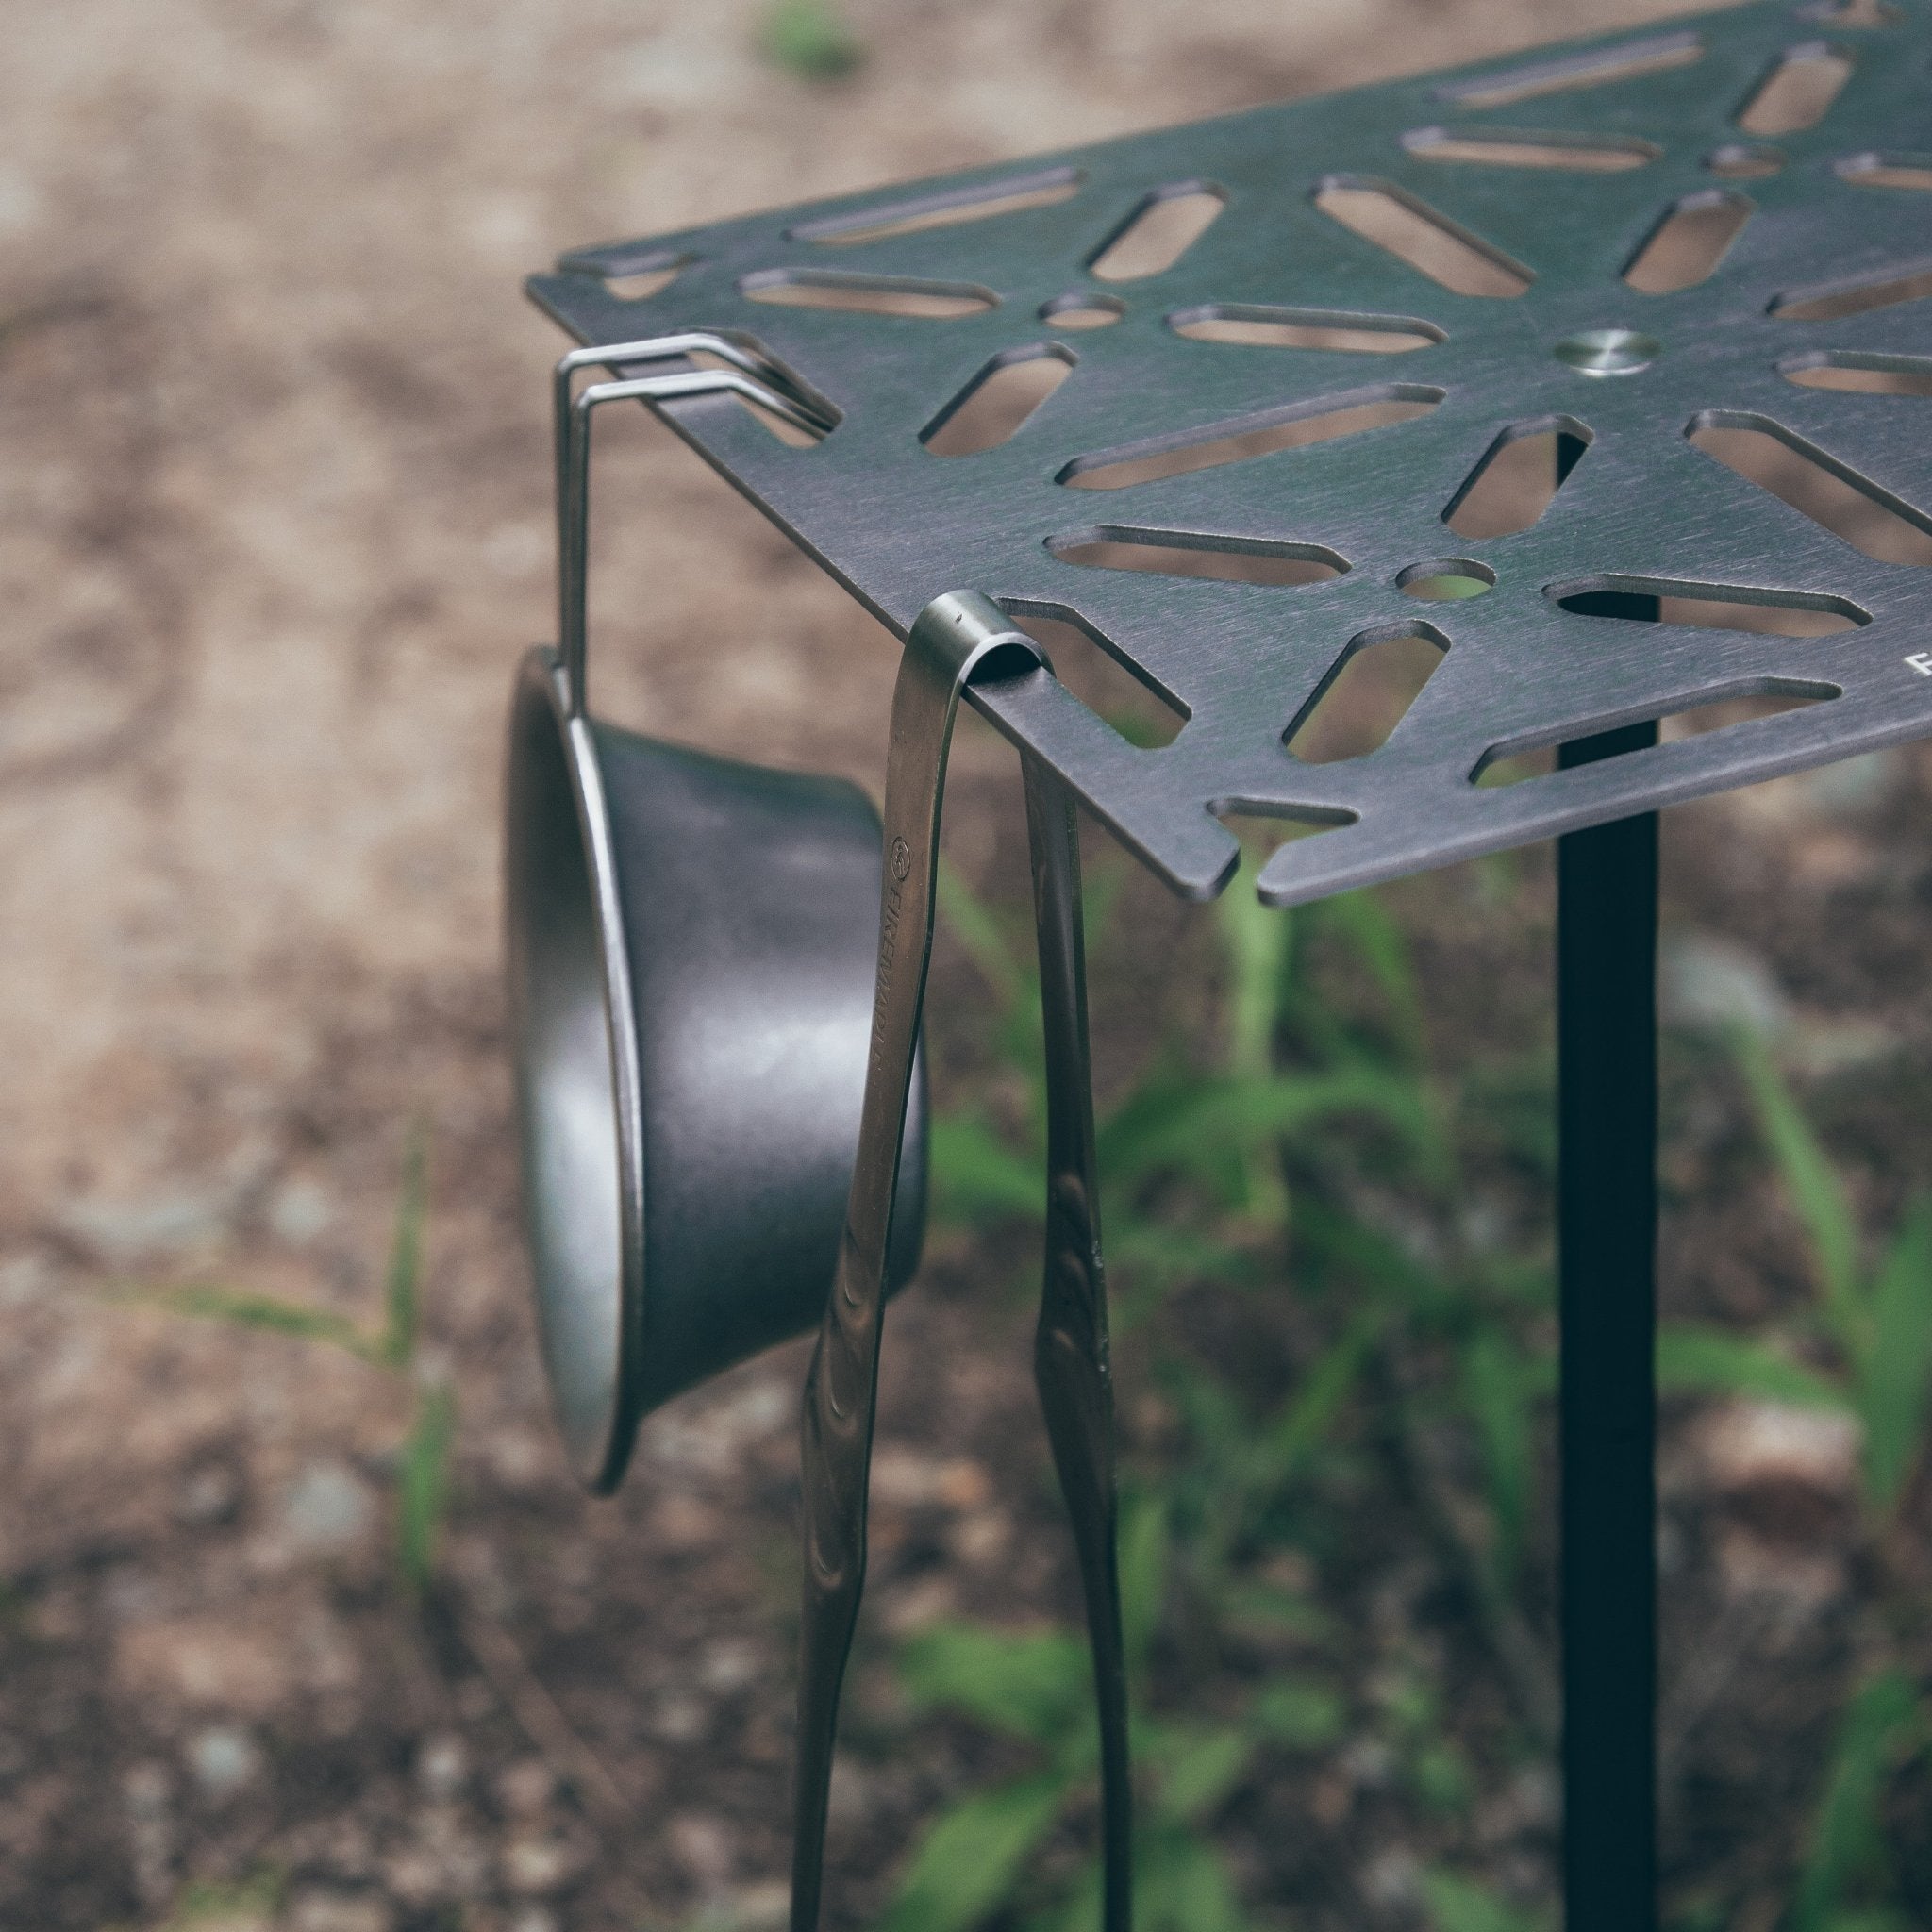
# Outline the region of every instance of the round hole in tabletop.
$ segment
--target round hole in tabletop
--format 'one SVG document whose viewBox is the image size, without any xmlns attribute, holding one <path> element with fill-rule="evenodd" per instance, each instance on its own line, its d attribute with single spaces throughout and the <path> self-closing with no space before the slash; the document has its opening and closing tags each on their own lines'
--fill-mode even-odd
<svg viewBox="0 0 1932 1932">
<path fill-rule="evenodd" d="M 1431 602 L 1461 601 L 1484 595 L 1495 586 L 1496 572 L 1481 562 L 1464 558 L 1439 558 L 1414 563 L 1396 574 L 1395 586 L 1409 597 Z"/>
<path fill-rule="evenodd" d="M 1722 178 L 1736 179 L 1762 178 L 1778 173 L 1785 165 L 1786 156 L 1778 148 L 1761 144 L 1729 143 L 1717 148 L 1706 156 L 1703 164 L 1707 171 Z"/>
<path fill-rule="evenodd" d="M 1558 359 L 1578 372 L 1592 376 L 1628 375 L 1645 370 L 1664 352 L 1660 341 L 1649 335 L 1629 329 L 1613 327 L 1581 331 L 1560 341 L 1553 350 Z"/>
<path fill-rule="evenodd" d="M 1042 304 L 1039 312 L 1041 318 L 1054 324 L 1058 328 L 1083 330 L 1106 327 L 1119 322 L 1125 311 L 1125 304 L 1118 298 L 1076 290 Z"/>
</svg>

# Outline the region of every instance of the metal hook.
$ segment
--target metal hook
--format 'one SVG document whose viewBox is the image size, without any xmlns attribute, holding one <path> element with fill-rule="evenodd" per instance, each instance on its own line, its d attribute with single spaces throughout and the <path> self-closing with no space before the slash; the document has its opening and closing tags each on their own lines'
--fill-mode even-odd
<svg viewBox="0 0 1932 1932">
<path fill-rule="evenodd" d="M 584 715 L 587 635 L 587 588 L 591 417 L 600 404 L 624 399 L 665 400 L 733 392 L 817 439 L 827 433 L 834 424 L 772 362 L 715 334 L 689 332 L 627 342 L 575 349 L 559 359 L 553 375 L 553 398 L 558 528 L 559 644 L 571 717 Z M 698 370 L 621 379 L 591 385 L 573 397 L 573 379 L 578 369 L 694 354 L 710 354 L 734 365 L 724 370 Z"/>
</svg>

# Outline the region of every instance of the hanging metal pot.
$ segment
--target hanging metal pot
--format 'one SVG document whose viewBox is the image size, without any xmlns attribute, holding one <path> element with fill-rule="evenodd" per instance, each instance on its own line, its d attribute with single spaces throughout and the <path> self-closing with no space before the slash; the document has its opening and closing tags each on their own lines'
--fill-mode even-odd
<svg viewBox="0 0 1932 1932">
<path fill-rule="evenodd" d="M 558 372 L 561 650 L 533 649 L 522 664 L 511 702 L 507 793 L 506 881 L 509 1000 L 528 1237 L 544 1358 L 558 1417 L 580 1478 L 601 1491 L 620 1482 L 641 1417 L 683 1390 L 820 1321 L 831 1284 L 856 1153 L 871 1030 L 882 865 L 878 817 L 864 793 L 843 780 L 762 769 L 599 723 L 584 710 L 584 572 L 590 412 L 614 397 L 736 390 L 782 413 L 808 408 L 738 351 L 738 368 L 600 384 L 570 396 L 574 369 L 679 353 L 658 341 L 568 357 Z M 923 1077 L 908 1114 L 891 1224 L 891 1282 L 901 1286 L 918 1261 L 925 1202 L 925 1113 Z"/>
</svg>

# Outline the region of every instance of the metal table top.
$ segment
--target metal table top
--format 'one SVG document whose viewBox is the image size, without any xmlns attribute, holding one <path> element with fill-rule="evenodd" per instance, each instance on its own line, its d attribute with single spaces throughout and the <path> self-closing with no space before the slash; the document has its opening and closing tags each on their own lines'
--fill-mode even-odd
<svg viewBox="0 0 1932 1932">
<path fill-rule="evenodd" d="M 537 301 L 586 344 L 706 329 L 758 347 L 838 419 L 815 445 L 791 446 L 728 396 L 658 405 L 682 436 L 900 635 L 935 593 L 976 588 L 1015 614 L 1071 619 L 1187 720 L 1168 745 L 1138 747 L 1043 673 L 981 698 L 997 725 L 1058 770 L 1092 812 L 1181 893 L 1210 895 L 1231 875 L 1238 846 L 1217 812 L 1283 818 L 1321 830 L 1281 845 L 1261 873 L 1261 896 L 1286 905 L 1932 733 L 1932 27 L 1925 0 L 1762 5 L 660 237 L 576 250 L 529 285 Z M 1288 742 L 1351 655 L 1395 637 L 1422 637 L 1442 655 L 1387 742 L 1364 755 L 1311 763 Z M 1794 708 L 1505 785 L 1512 758 L 1613 728 L 1756 696 Z M 1471 512 L 1473 479 L 1526 438 L 1561 483 L 1528 527 L 1491 535 Z M 1005 442 L 961 455 L 948 419 L 988 376 L 1013 367 L 1060 379 Z M 1170 265 L 1149 268 L 1162 223 L 1208 225 Z M 1776 459 L 1779 494 L 1731 467 L 1738 450 Z"/>
</svg>

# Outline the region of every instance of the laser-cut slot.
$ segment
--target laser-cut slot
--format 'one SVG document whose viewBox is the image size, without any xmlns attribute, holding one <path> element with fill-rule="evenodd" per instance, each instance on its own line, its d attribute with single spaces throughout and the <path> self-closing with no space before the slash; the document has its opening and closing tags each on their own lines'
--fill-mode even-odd
<svg viewBox="0 0 1932 1932">
<path fill-rule="evenodd" d="M 1350 570 L 1346 559 L 1327 546 L 1314 543 L 1231 538 L 1104 525 L 1092 529 L 1047 539 L 1045 548 L 1061 562 L 1086 567 L 1287 588 L 1331 580 Z"/>
<path fill-rule="evenodd" d="M 1327 764 L 1363 757 L 1382 747 L 1407 714 L 1450 647 L 1449 639 L 1431 624 L 1416 621 L 1358 633 L 1349 641 L 1283 736 L 1288 751 L 1304 764 Z"/>
<path fill-rule="evenodd" d="M 1169 327 L 1183 338 L 1244 346 L 1293 348 L 1343 353 L 1400 354 L 1428 347 L 1446 340 L 1444 331 L 1419 318 L 1238 304 L 1212 304 L 1174 312 L 1167 319 Z"/>
<path fill-rule="evenodd" d="M 1041 304 L 1039 313 L 1041 319 L 1051 323 L 1057 330 L 1090 330 L 1109 326 L 1119 322 L 1125 312 L 1125 305 L 1117 298 L 1076 290 Z"/>
<path fill-rule="evenodd" d="M 1459 536 L 1474 539 L 1512 535 L 1531 527 L 1541 518 L 1594 438 L 1588 426 L 1568 415 L 1537 419 L 1510 425 L 1499 433 L 1442 512 L 1442 522 Z"/>
<path fill-rule="evenodd" d="M 748 299 L 759 303 L 826 309 L 880 316 L 944 321 L 989 310 L 998 305 L 998 297 L 990 291 L 968 284 L 810 270 L 774 270 L 756 273 L 741 279 L 739 290 Z"/>
<path fill-rule="evenodd" d="M 1522 295 L 1533 280 L 1532 271 L 1401 188 L 1370 177 L 1334 176 L 1320 184 L 1313 198 L 1316 206 L 1333 220 L 1455 293 L 1507 300 Z"/>
<path fill-rule="evenodd" d="M 981 453 L 1007 443 L 1072 372 L 1076 358 L 1058 344 L 1041 344 L 1009 351 L 991 360 L 920 434 L 920 441 L 936 457 L 958 457 Z"/>
<path fill-rule="evenodd" d="M 1552 93 L 1592 88 L 1693 64 L 1703 57 L 1703 43 L 1697 34 L 1688 32 L 1651 37 L 1582 55 L 1527 63 L 1502 72 L 1438 85 L 1433 97 L 1474 108 L 1499 107 Z"/>
<path fill-rule="evenodd" d="M 1057 483 L 1088 491 L 1122 489 L 1177 475 L 1257 458 L 1280 451 L 1366 432 L 1429 413 L 1441 403 L 1447 391 L 1424 385 L 1391 384 L 1212 424 L 1192 431 L 1075 458 L 1057 474 Z"/>
<path fill-rule="evenodd" d="M 1932 157 L 1915 154 L 1865 153 L 1846 158 L 1836 164 L 1835 172 L 1844 180 L 1858 187 L 1921 192 L 1932 191 Z"/>
<path fill-rule="evenodd" d="M 1208 808 L 1242 843 L 1244 864 L 1264 865 L 1281 847 L 1357 824 L 1359 815 L 1346 808 L 1281 804 L 1247 799 L 1216 800 Z"/>
<path fill-rule="evenodd" d="M 1470 783 L 1484 789 L 1497 789 L 1554 774 L 1561 748 L 1636 724 L 1655 724 L 1661 741 L 1668 743 L 1758 722 L 1842 695 L 1839 686 L 1813 680 L 1766 677 L 1735 681 L 1646 718 L 1622 718 L 1564 728 L 1559 734 L 1507 741 L 1487 750 L 1470 774 Z M 1593 766 L 1655 748 L 1638 741 L 1592 761 Z"/>
<path fill-rule="evenodd" d="M 1777 365 L 1778 372 L 1796 386 L 1831 391 L 1914 396 L 1932 396 L 1932 358 L 1861 352 L 1808 352 L 1782 359 Z"/>
<path fill-rule="evenodd" d="M 1002 606 L 1017 626 L 1042 645 L 1060 682 L 1130 743 L 1146 750 L 1171 744 L 1188 720 L 1189 709 L 1178 698 L 1116 649 L 1105 636 L 1071 605 L 1003 598 Z"/>
<path fill-rule="evenodd" d="M 610 295 L 626 302 L 643 301 L 661 291 L 699 259 L 693 253 L 658 250 L 630 256 L 584 254 L 564 257 L 558 266 L 564 273 L 587 273 L 598 276 Z"/>
<path fill-rule="evenodd" d="M 1870 615 L 1852 600 L 1827 593 L 1704 583 L 1600 573 L 1589 577 L 1545 587 L 1544 594 L 1559 608 L 1574 614 L 1625 622 L 1707 628 L 1800 638 L 1831 636 L 1870 624 Z"/>
<path fill-rule="evenodd" d="M 1673 292 L 1697 285 L 1709 278 L 1755 212 L 1755 204 L 1747 197 L 1732 190 L 1707 189 L 1685 196 L 1674 204 L 1653 228 L 1624 271 L 1624 281 L 1638 291 L 1653 295 Z"/>
<path fill-rule="evenodd" d="M 1401 145 L 1420 158 L 1439 163 L 1527 168 L 1591 173 L 1623 172 L 1644 166 L 1659 158 L 1663 150 L 1655 143 L 1636 137 L 1492 128 L 1457 132 L 1437 125 L 1404 133 Z"/>
<path fill-rule="evenodd" d="M 1110 234 L 1088 262 L 1089 272 L 1101 280 L 1123 281 L 1145 277 L 1169 270 L 1187 253 L 1223 212 L 1226 199 L 1224 190 L 1198 182 L 1186 182 L 1159 188 L 1142 199 L 1124 223 Z"/>
<path fill-rule="evenodd" d="M 787 231 L 787 238 L 826 245 L 861 244 L 936 228 L 969 224 L 1064 202 L 1077 193 L 1083 177 L 1076 169 L 1061 168 L 974 187 L 896 202 L 858 212 L 812 221 Z"/>
<path fill-rule="evenodd" d="M 1751 179 L 1767 177 L 1779 173 L 1786 164 L 1787 157 L 1781 150 L 1769 146 L 1740 143 L 1725 143 L 1706 156 L 1703 165 L 1708 173 L 1724 179 Z"/>
<path fill-rule="evenodd" d="M 1793 291 L 1775 296 L 1767 311 L 1776 319 L 1795 321 L 1833 320 L 1900 305 L 1932 295 L 1932 266 L 1921 266 L 1852 281 Z"/>
<path fill-rule="evenodd" d="M 1932 517 L 1767 416 L 1724 410 L 1707 410 L 1693 418 L 1684 433 L 1692 445 L 1866 555 L 1879 561 L 1923 566 L 1932 564 Z"/>
<path fill-rule="evenodd" d="M 1787 50 L 1757 86 L 1737 117 L 1737 124 L 1745 133 L 1768 137 L 1802 131 L 1816 125 L 1829 109 L 1852 75 L 1854 60 L 1845 51 L 1819 42 Z"/>
</svg>

